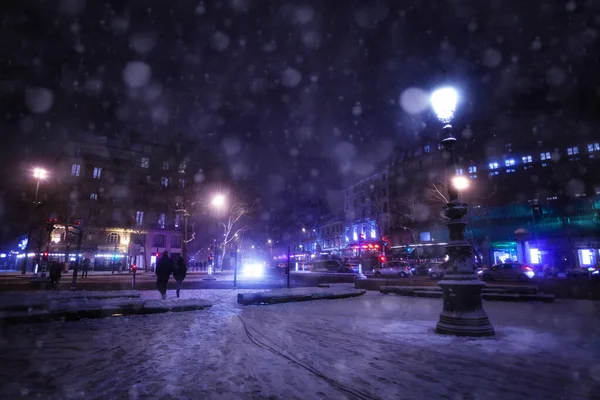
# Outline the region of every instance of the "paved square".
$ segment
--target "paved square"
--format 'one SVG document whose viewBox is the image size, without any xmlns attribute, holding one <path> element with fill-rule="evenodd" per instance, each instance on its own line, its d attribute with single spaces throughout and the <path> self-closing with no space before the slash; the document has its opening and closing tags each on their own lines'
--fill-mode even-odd
<svg viewBox="0 0 600 400">
<path fill-rule="evenodd" d="M 372 292 L 356 298 L 258 306 L 236 305 L 237 290 L 192 290 L 182 292 L 182 299 L 203 298 L 213 302 L 213 307 L 200 311 L 119 317 L 3 327 L 0 336 L 0 350 L 2 398 L 88 399 L 113 398 L 138 399 L 148 398 L 227 399 L 269 398 L 286 399 L 439 399 L 593 399 L 600 395 L 600 302 L 558 300 L 553 304 L 484 302 L 497 333 L 496 337 L 481 339 L 460 338 L 436 335 L 434 329 L 441 307 L 441 300 L 403 297 Z M 142 292 L 142 299 L 158 299 L 158 292 Z"/>
</svg>

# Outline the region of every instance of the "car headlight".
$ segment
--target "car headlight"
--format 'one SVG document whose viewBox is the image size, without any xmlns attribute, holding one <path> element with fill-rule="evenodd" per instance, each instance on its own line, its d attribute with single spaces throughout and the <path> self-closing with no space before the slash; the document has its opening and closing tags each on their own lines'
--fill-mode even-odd
<svg viewBox="0 0 600 400">
<path fill-rule="evenodd" d="M 594 270 L 596 271 L 592 272 L 592 275 L 600 275 L 600 271 L 598 270 Z"/>
<path fill-rule="evenodd" d="M 526 271 L 525 273 L 529 278 L 533 278 L 534 274 L 534 272 L 532 271 Z"/>
<path fill-rule="evenodd" d="M 483 274 L 483 270 L 479 270 L 478 272 L 477 270 L 477 274 Z"/>
<path fill-rule="evenodd" d="M 246 264 L 243 269 L 243 275 L 247 277 L 262 277 L 264 273 L 264 266 L 260 264 Z"/>
</svg>

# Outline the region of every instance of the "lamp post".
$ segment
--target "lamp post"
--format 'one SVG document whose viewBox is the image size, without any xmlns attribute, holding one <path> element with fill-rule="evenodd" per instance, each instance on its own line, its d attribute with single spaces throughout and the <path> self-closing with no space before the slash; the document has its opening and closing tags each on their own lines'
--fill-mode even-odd
<svg viewBox="0 0 600 400">
<path fill-rule="evenodd" d="M 267 242 L 268 244 L 270 249 L 270 253 L 269 266 L 273 260 L 273 247 L 272 240 L 270 239 L 269 238 Z"/>
<path fill-rule="evenodd" d="M 434 92 L 431 97 L 432 106 L 439 120 L 444 123 L 442 145 L 447 155 L 448 163 L 447 168 L 448 202 L 444 208 L 444 213 L 449 220 L 447 224 L 449 232 L 450 240 L 446 248 L 449 257 L 444 278 L 438 283 L 443 292 L 443 310 L 440 315 L 436 328 L 436 333 L 463 336 L 493 336 L 495 332 L 487 314 L 483 308 L 481 298 L 481 290 L 486 284 L 478 279 L 475 273 L 473 257 L 471 251 L 471 246 L 466 239 L 465 230 L 466 222 L 467 204 L 459 200 L 459 191 L 465 189 L 468 184 L 467 179 L 451 178 L 455 173 L 454 147 L 457 139 L 452 135 L 452 127 L 449 123 L 453 116 L 458 99 L 457 92 L 452 88 L 442 88 Z"/>
<path fill-rule="evenodd" d="M 225 201 L 225 196 L 221 194 L 218 194 L 213 197 L 211 204 L 216 210 L 217 222 L 217 226 L 219 229 L 218 217 L 220 209 L 224 205 Z M 214 246 L 214 251 L 215 251 L 213 260 L 213 264 L 216 268 L 218 265 L 218 244 L 219 240 L 215 239 Z M 209 264 L 208 274 L 202 280 L 216 280 L 212 273 L 213 273 L 213 268 Z"/>
<path fill-rule="evenodd" d="M 32 215 L 34 210 L 39 206 L 38 197 L 39 191 L 40 181 L 46 179 L 47 175 L 47 171 L 42 168 L 34 168 L 33 172 L 33 176 L 36 180 L 36 186 L 33 204 L 33 210 L 29 216 L 29 228 L 27 242 L 25 250 L 25 259 L 22 268 L 21 273 L 26 274 L 29 259 L 28 255 L 30 250 L 30 244 L 32 232 Z"/>
</svg>

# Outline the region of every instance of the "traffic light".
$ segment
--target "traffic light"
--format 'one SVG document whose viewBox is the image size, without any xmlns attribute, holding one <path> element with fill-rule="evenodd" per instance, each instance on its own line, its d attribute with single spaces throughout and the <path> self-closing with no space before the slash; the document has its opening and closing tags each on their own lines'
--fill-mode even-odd
<svg viewBox="0 0 600 400">
<path fill-rule="evenodd" d="M 380 256 L 380 260 L 383 264 L 385 262 L 386 258 L 385 256 Z"/>
<path fill-rule="evenodd" d="M 209 254 L 208 259 L 209 264 L 211 264 L 212 266 L 213 262 L 213 257 L 214 256 L 210 255 Z"/>
</svg>

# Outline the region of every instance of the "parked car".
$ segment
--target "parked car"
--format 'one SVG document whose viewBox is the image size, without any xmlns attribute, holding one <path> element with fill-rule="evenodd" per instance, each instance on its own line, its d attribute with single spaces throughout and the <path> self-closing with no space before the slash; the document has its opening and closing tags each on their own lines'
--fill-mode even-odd
<svg viewBox="0 0 600 400">
<path fill-rule="evenodd" d="M 526 281 L 532 279 L 535 275 L 533 269 L 528 265 L 516 262 L 511 262 L 509 263 L 497 264 L 489 268 L 484 268 L 478 272 L 478 276 L 482 278 L 484 281 L 499 280 L 515 280 Z"/>
<path fill-rule="evenodd" d="M 411 273 L 416 276 L 427 276 L 429 273 L 429 268 L 431 268 L 431 264 L 430 266 L 429 263 L 419 265 L 415 265 L 411 267 Z"/>
<path fill-rule="evenodd" d="M 412 275 L 411 268 L 408 263 L 399 261 L 395 261 L 386 263 L 380 267 L 372 270 L 374 277 L 382 277 L 399 276 L 404 278 Z"/>
<path fill-rule="evenodd" d="M 589 270 L 586 268 L 577 267 L 575 268 L 571 268 L 566 270 L 565 273 L 567 278 L 587 278 L 590 274 Z"/>
<path fill-rule="evenodd" d="M 445 273 L 445 269 L 447 265 L 447 263 L 428 263 L 430 266 L 428 270 L 428 274 L 431 279 L 440 279 L 444 277 Z"/>
</svg>

